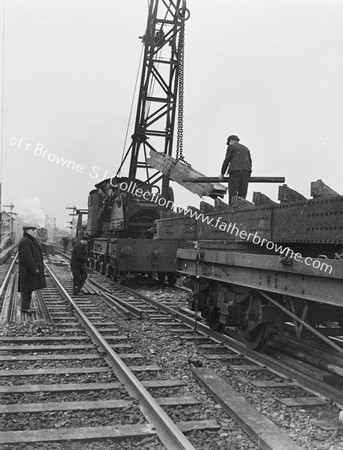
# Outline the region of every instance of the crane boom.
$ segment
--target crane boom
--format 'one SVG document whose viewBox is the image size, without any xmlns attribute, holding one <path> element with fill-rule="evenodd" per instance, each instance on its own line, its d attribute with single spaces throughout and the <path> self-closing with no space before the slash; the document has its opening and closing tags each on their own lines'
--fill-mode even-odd
<svg viewBox="0 0 343 450">
<path fill-rule="evenodd" d="M 125 161 L 130 155 L 129 181 L 135 180 L 138 170 L 143 170 L 146 184 L 155 185 L 162 180 L 162 196 L 168 196 L 169 177 L 152 168 L 148 162 L 148 151 L 153 150 L 172 156 L 172 151 L 178 96 L 179 80 L 183 73 L 183 41 L 184 23 L 189 17 L 189 12 L 186 7 L 186 0 L 167 1 L 163 0 L 150 0 L 146 31 L 142 39 L 144 46 L 144 54 L 135 124 L 131 143 L 124 157 L 120 169 Z M 179 38 L 182 32 L 182 39 Z"/>
</svg>

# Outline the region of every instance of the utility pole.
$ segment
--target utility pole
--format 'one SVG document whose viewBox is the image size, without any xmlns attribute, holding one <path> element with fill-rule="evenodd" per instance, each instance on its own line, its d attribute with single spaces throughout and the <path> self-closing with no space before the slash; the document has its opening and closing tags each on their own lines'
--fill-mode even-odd
<svg viewBox="0 0 343 450">
<path fill-rule="evenodd" d="M 55 243 L 56 239 L 57 229 L 56 222 L 56 218 L 52 219 L 54 220 L 53 229 L 53 239 L 52 239 Z"/>
<path fill-rule="evenodd" d="M 70 209 L 73 210 L 73 214 L 68 214 L 74 218 L 68 222 L 72 225 L 68 228 L 71 228 L 73 231 L 75 227 L 75 219 L 74 219 L 77 215 L 75 238 L 79 236 L 79 233 L 83 234 L 82 219 L 83 215 L 87 215 L 88 213 L 88 209 L 80 209 L 75 207 L 77 206 L 72 206 L 74 207 L 66 207 L 66 209 Z"/>
<path fill-rule="evenodd" d="M 7 213 L 10 217 L 10 239 L 11 239 L 13 243 L 14 241 L 13 224 L 14 220 L 15 220 L 13 216 L 17 215 L 17 213 L 13 212 L 14 204 L 12 203 L 9 205 L 3 205 L 4 208 L 10 208 L 10 211 L 8 212 L 6 211 Z"/>
<path fill-rule="evenodd" d="M 69 216 L 73 216 L 73 219 L 71 221 L 67 221 L 68 225 L 69 224 L 71 225 L 66 228 L 70 228 L 72 232 L 72 237 L 73 235 L 74 227 L 75 223 L 74 218 L 76 215 L 76 211 L 77 209 L 75 205 L 71 207 L 70 206 L 65 208 L 74 212 L 71 214 L 69 214 Z"/>
</svg>

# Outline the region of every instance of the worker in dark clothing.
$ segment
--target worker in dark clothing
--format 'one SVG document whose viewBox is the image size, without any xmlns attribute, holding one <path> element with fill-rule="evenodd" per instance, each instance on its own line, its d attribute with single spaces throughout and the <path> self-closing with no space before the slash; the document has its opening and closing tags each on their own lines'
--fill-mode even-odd
<svg viewBox="0 0 343 450">
<path fill-rule="evenodd" d="M 222 180 L 226 172 L 229 174 L 229 204 L 231 204 L 233 196 L 238 196 L 245 199 L 247 194 L 249 180 L 252 169 L 252 161 L 249 149 L 245 146 L 239 143 L 239 138 L 235 135 L 228 136 L 227 143 L 228 147 L 225 159 L 223 163 L 219 179 Z"/>
<path fill-rule="evenodd" d="M 21 294 L 21 312 L 29 314 L 33 313 L 35 309 L 31 307 L 31 300 L 32 292 L 46 287 L 46 282 L 44 272 L 43 257 L 40 245 L 35 237 L 36 231 L 36 226 L 27 225 L 23 227 L 24 234 L 18 245 L 19 267 L 19 277 L 18 290 Z"/>
<path fill-rule="evenodd" d="M 78 239 L 76 237 L 72 237 L 71 240 L 72 249 L 78 242 Z"/>
<path fill-rule="evenodd" d="M 80 292 L 87 278 L 87 274 L 85 264 L 87 262 L 88 246 L 88 236 L 82 236 L 79 242 L 75 244 L 72 250 L 72 253 L 70 265 L 73 276 L 73 294 L 76 295 Z"/>
<path fill-rule="evenodd" d="M 69 243 L 69 238 L 67 236 L 63 236 L 65 237 L 62 237 L 61 242 L 63 246 L 64 253 L 66 253 Z"/>
</svg>

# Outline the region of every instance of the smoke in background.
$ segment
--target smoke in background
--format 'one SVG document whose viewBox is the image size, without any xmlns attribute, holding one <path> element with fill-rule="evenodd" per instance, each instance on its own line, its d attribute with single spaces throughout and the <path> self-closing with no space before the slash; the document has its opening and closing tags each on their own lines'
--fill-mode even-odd
<svg viewBox="0 0 343 450">
<path fill-rule="evenodd" d="M 15 210 L 24 225 L 27 224 L 31 224 L 37 227 L 37 228 L 44 227 L 45 223 L 45 215 L 42 208 L 40 198 L 36 197 L 31 198 L 20 195 L 15 202 Z"/>
</svg>

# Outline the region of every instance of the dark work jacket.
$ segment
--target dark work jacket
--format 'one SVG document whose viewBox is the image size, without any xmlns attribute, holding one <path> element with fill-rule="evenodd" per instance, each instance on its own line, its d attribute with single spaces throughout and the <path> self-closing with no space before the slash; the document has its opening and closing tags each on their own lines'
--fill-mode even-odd
<svg viewBox="0 0 343 450">
<path fill-rule="evenodd" d="M 87 261 L 88 247 L 88 245 L 82 245 L 80 241 L 73 246 L 72 253 L 70 265 L 72 270 L 77 270 L 84 266 Z"/>
<path fill-rule="evenodd" d="M 19 263 L 19 275 L 18 292 L 29 292 L 38 290 L 46 287 L 46 282 L 44 272 L 43 258 L 40 246 L 37 240 L 32 236 L 25 232 L 19 243 L 18 249 Z"/>
<path fill-rule="evenodd" d="M 224 161 L 222 167 L 221 173 L 224 175 L 226 171 L 228 166 L 229 166 L 227 173 L 229 174 L 235 171 L 239 171 L 244 170 L 251 172 L 252 170 L 252 162 L 250 153 L 249 149 L 245 146 L 239 143 L 235 143 L 228 146 L 226 156 Z"/>
</svg>

